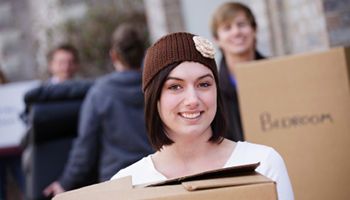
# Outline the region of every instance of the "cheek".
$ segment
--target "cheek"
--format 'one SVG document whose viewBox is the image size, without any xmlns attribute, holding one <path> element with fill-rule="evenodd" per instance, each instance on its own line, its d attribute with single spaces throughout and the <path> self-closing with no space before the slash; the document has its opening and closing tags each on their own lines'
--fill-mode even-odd
<svg viewBox="0 0 350 200">
<path fill-rule="evenodd" d="M 226 40 L 229 38 L 229 34 L 227 32 L 221 31 L 222 32 L 218 32 L 218 36 L 217 40 L 219 44 L 224 45 Z"/>
<path fill-rule="evenodd" d="M 250 38 L 254 39 L 256 36 L 256 32 L 254 31 L 255 30 L 250 27 L 246 27 L 248 28 L 244 29 L 244 33 L 250 37 Z"/>
<path fill-rule="evenodd" d="M 203 101 L 204 99 L 205 103 L 208 107 L 209 108 L 216 108 L 213 110 L 216 110 L 217 104 L 217 94 L 216 89 L 215 91 L 208 93 L 203 96 Z"/>
<path fill-rule="evenodd" d="M 214 109 L 216 112 L 217 105 L 217 101 L 216 94 L 214 97 L 216 98 L 211 97 L 209 101 L 211 106 L 214 108 L 216 109 Z"/>
<path fill-rule="evenodd" d="M 228 33 L 230 32 L 221 28 L 220 27 L 217 31 L 217 38 L 215 39 L 219 40 L 223 40 L 226 36 L 227 38 Z"/>
<path fill-rule="evenodd" d="M 171 95 L 163 94 L 158 102 L 157 106 L 158 108 L 158 112 L 161 116 L 162 114 L 162 113 L 166 116 L 169 114 L 166 114 L 170 112 L 175 109 L 177 104 L 178 106 L 179 98 L 175 95 Z"/>
</svg>

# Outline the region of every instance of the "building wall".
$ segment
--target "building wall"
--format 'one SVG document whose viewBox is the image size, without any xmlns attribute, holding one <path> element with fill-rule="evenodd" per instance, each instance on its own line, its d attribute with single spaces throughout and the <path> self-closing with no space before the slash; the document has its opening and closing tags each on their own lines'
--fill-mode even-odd
<svg viewBox="0 0 350 200">
<path fill-rule="evenodd" d="M 271 56 L 279 56 L 291 54 L 295 54 L 312 51 L 319 51 L 327 49 L 334 46 L 342 46 L 350 44 L 350 0 L 287 0 L 283 1 L 277 0 L 264 0 L 260 1 L 252 0 L 238 0 L 251 8 L 256 17 L 258 25 L 258 48 L 264 55 Z M 182 19 L 184 23 L 184 30 L 205 36 L 212 39 L 211 37 L 209 25 L 212 14 L 217 7 L 228 0 L 218 0 L 214 1 L 208 0 L 192 0 L 190 1 L 182 0 L 178 2 L 181 4 L 180 11 L 174 11 L 174 9 L 163 6 L 164 15 L 170 19 Z M 176 29 L 165 28 L 160 35 L 180 30 Z M 167 22 L 168 20 L 162 20 Z"/>
<path fill-rule="evenodd" d="M 31 16 L 29 10 L 28 5 L 26 0 L 2 0 L 0 3 L 0 65 L 6 76 L 9 81 L 13 81 L 24 80 L 30 79 L 35 76 L 36 72 L 36 63 L 32 58 L 34 57 L 36 48 L 35 47 L 35 43 L 31 36 Z"/>
<path fill-rule="evenodd" d="M 287 1 L 283 1 L 282 9 L 285 13 L 284 18 L 283 28 L 285 31 L 285 54 L 292 54 L 310 51 L 316 51 L 323 50 L 329 48 L 328 36 L 326 26 L 325 16 L 324 15 L 322 1 L 318 0 L 289 0 Z"/>
<path fill-rule="evenodd" d="M 47 73 L 46 53 L 52 45 L 64 40 L 55 28 L 59 24 L 68 19 L 83 16 L 89 7 L 103 4 L 117 6 L 123 6 L 122 0 L 1 0 L 0 5 L 0 63 L 7 77 L 11 81 L 27 80 L 37 78 Z M 277 0 L 237 0 L 246 4 L 254 11 L 258 24 L 258 48 L 264 55 L 273 57 L 310 51 L 318 51 L 333 47 L 350 45 L 350 0 L 287 0 L 283 1 Z M 178 31 L 188 31 L 211 38 L 209 25 L 212 14 L 218 6 L 227 0 L 144 0 L 152 41 L 168 33 Z"/>
<path fill-rule="evenodd" d="M 323 0 L 323 4 L 325 16 L 329 38 L 329 42 L 331 47 L 336 46 L 350 46 L 350 0 Z"/>
<path fill-rule="evenodd" d="M 82 17 L 85 13 L 87 9 L 86 3 L 82 0 L 64 1 L 66 0 L 29 0 L 30 6 L 30 11 L 32 15 L 32 36 L 36 42 L 36 47 L 37 47 L 34 59 L 37 64 L 37 77 L 42 79 L 47 78 L 48 74 L 47 63 L 46 55 L 52 47 L 65 40 L 57 27 L 62 23 L 69 19 Z"/>
</svg>

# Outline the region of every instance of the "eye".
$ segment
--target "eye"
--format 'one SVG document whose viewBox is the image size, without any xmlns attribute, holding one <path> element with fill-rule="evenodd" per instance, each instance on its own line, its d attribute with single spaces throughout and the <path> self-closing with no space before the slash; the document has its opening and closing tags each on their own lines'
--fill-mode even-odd
<svg viewBox="0 0 350 200">
<path fill-rule="evenodd" d="M 181 86 L 177 84 L 172 84 L 174 85 L 171 85 L 167 88 L 170 90 L 176 91 L 182 88 L 181 87 Z"/>
<path fill-rule="evenodd" d="M 239 27 L 246 27 L 250 25 L 249 22 L 245 21 L 240 21 L 242 22 L 238 22 L 237 25 Z"/>
<path fill-rule="evenodd" d="M 231 28 L 231 24 L 224 24 L 222 27 L 223 30 L 225 31 L 229 31 Z"/>
<path fill-rule="evenodd" d="M 199 87 L 204 88 L 210 87 L 212 84 L 209 82 L 203 82 L 199 84 Z"/>
</svg>

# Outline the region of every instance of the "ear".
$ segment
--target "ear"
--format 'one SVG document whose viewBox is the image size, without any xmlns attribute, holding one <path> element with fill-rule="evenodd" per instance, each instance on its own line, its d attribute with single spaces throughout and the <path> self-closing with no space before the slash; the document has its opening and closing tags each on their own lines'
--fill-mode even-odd
<svg viewBox="0 0 350 200">
<path fill-rule="evenodd" d="M 113 63 L 118 62 L 120 60 L 118 55 L 115 51 L 114 49 L 110 49 L 109 54 L 111 59 Z"/>
<path fill-rule="evenodd" d="M 213 37 L 213 41 L 216 46 L 220 46 L 219 43 L 219 41 L 217 37 Z"/>
</svg>

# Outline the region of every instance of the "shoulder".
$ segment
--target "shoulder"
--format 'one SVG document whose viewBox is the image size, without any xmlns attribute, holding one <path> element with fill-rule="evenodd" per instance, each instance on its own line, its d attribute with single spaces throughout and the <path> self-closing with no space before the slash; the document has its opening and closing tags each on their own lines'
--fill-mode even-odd
<svg viewBox="0 0 350 200">
<path fill-rule="evenodd" d="M 148 159 L 150 159 L 150 156 L 146 156 L 148 157 L 145 157 L 131 165 L 121 170 L 112 177 L 111 180 L 116 179 L 127 176 L 134 176 L 138 174 L 149 165 Z"/>
<path fill-rule="evenodd" d="M 101 95 L 105 97 L 106 95 L 106 89 L 108 89 L 112 83 L 115 78 L 114 78 L 117 74 L 117 72 L 112 72 L 112 73 L 102 76 L 95 80 L 95 83 L 90 90 L 87 96 L 89 98 L 97 98 L 101 97 Z"/>
<path fill-rule="evenodd" d="M 255 163 L 260 163 L 260 167 L 263 166 L 270 165 L 271 160 L 281 160 L 281 158 L 279 154 L 272 148 L 268 146 L 257 144 L 246 142 L 238 142 L 227 164 L 229 166 L 241 165 Z"/>
<path fill-rule="evenodd" d="M 270 147 L 263 145 L 255 144 L 247 142 L 238 142 L 238 150 L 236 155 L 239 154 L 239 159 L 245 159 L 246 157 L 250 157 L 244 161 L 250 163 L 246 160 L 256 161 L 254 162 L 260 162 L 260 164 L 256 171 L 264 175 L 272 180 L 276 182 L 277 190 L 278 195 L 279 199 L 293 199 L 293 193 L 288 174 L 284 161 L 280 154 L 274 149 Z"/>
<path fill-rule="evenodd" d="M 240 151 L 246 155 L 252 156 L 254 157 L 258 157 L 262 159 L 267 157 L 271 154 L 273 154 L 277 153 L 273 148 L 265 145 L 251 143 L 249 142 L 238 142 L 237 149 L 239 151 Z"/>
<path fill-rule="evenodd" d="M 157 171 L 154 167 L 153 162 L 151 158 L 152 153 L 151 155 L 147 156 L 135 163 L 128 167 L 121 170 L 110 179 L 112 180 L 128 176 L 132 176 L 132 179 L 133 185 L 137 185 L 166 180 L 166 177 L 165 177 Z"/>
<path fill-rule="evenodd" d="M 94 88 L 98 88 L 105 87 L 105 85 L 108 85 L 114 78 L 115 80 L 115 76 L 117 76 L 117 72 L 113 72 L 109 74 L 107 74 L 101 77 L 96 80 L 96 85 L 95 83 Z"/>
<path fill-rule="evenodd" d="M 159 180 L 159 178 L 155 170 L 151 159 L 151 155 L 145 157 L 133 164 L 121 170 L 112 177 L 111 180 L 112 180 L 128 176 L 132 176 L 132 179 L 133 185 L 143 184 L 145 183 Z"/>
<path fill-rule="evenodd" d="M 265 175 L 266 175 L 274 180 L 275 173 L 279 173 L 280 170 L 285 170 L 285 165 L 283 159 L 279 153 L 273 148 L 268 146 L 257 144 L 250 143 L 246 142 L 240 142 L 239 145 L 240 152 L 236 152 L 250 158 L 251 161 L 260 162 L 260 166 L 257 169 L 257 171 Z"/>
<path fill-rule="evenodd" d="M 244 148 L 245 148 L 248 153 L 259 156 L 263 161 L 274 161 L 276 162 L 283 161 L 282 158 L 278 152 L 273 148 L 265 145 L 257 144 L 247 142 L 243 142 L 241 143 L 243 147 Z"/>
</svg>

